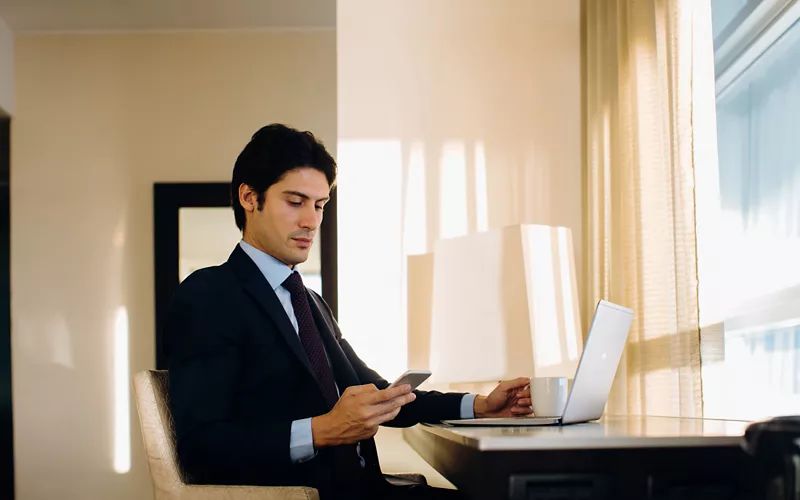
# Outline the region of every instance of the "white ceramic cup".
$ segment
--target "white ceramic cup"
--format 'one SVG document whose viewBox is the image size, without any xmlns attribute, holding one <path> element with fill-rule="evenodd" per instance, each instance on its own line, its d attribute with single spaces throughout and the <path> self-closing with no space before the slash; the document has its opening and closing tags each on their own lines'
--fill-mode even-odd
<svg viewBox="0 0 800 500">
<path fill-rule="evenodd" d="M 539 417 L 557 417 L 562 416 L 568 394 L 568 387 L 569 379 L 566 377 L 531 377 L 530 382 L 532 408 L 534 416 Z"/>
</svg>

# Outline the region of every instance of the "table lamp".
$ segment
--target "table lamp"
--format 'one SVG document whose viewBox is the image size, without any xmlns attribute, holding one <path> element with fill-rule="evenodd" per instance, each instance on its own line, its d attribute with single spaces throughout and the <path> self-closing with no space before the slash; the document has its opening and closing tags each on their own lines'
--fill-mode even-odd
<svg viewBox="0 0 800 500">
<path fill-rule="evenodd" d="M 567 228 L 538 225 L 517 225 L 437 242 L 432 253 L 421 256 L 410 256 L 408 262 L 408 282 L 409 368 L 429 368 L 433 373 L 430 381 L 437 384 L 486 383 L 523 376 L 574 376 L 583 343 L 581 332 L 578 296 L 571 231 Z"/>
</svg>

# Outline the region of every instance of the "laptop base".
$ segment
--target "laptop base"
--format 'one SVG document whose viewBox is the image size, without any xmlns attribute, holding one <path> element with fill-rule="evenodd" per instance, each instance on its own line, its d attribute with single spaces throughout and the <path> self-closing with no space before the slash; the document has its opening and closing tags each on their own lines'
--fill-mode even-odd
<svg viewBox="0 0 800 500">
<path fill-rule="evenodd" d="M 561 423 L 561 417 L 513 417 L 509 418 L 487 418 L 471 419 L 449 420 L 443 420 L 442 423 L 454 426 L 490 426 L 499 427 L 522 426 L 536 426 L 557 425 Z"/>
</svg>

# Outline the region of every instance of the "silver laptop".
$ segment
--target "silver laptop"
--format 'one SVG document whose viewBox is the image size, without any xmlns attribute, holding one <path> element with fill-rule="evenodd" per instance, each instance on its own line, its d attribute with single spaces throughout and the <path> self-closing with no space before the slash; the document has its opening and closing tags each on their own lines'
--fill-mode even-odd
<svg viewBox="0 0 800 500">
<path fill-rule="evenodd" d="M 558 425 L 587 422 L 601 418 L 623 352 L 633 316 L 633 310 L 606 301 L 601 299 L 596 307 L 590 330 L 578 366 L 562 415 L 558 417 L 523 417 L 446 420 L 441 422 L 455 426 L 525 426 Z"/>
</svg>

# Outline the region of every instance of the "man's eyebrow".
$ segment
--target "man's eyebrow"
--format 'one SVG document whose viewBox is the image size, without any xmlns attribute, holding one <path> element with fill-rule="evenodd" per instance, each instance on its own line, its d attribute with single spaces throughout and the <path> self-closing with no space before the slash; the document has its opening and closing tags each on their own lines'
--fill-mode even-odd
<svg viewBox="0 0 800 500">
<path fill-rule="evenodd" d="M 309 196 L 303 193 L 295 191 L 287 190 L 282 192 L 284 193 L 283 194 L 296 196 L 306 200 L 311 198 Z M 317 199 L 316 202 L 325 201 L 327 202 L 329 199 L 329 197 L 325 197 L 323 198 Z"/>
</svg>

